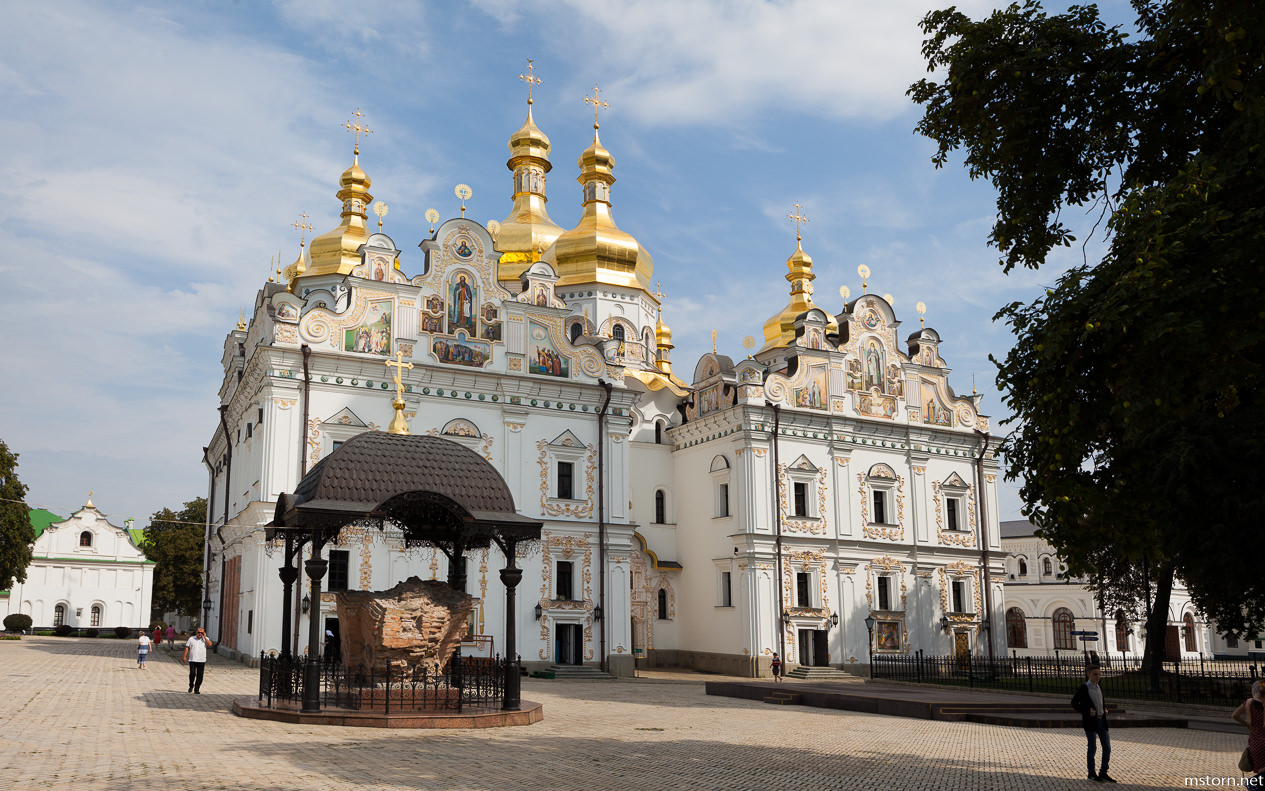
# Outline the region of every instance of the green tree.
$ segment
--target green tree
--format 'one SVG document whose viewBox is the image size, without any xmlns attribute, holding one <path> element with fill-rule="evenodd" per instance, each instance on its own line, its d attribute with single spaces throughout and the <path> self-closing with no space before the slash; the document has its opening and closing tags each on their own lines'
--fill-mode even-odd
<svg viewBox="0 0 1265 791">
<path fill-rule="evenodd" d="M 12 453 L 5 442 L 0 439 L 0 589 L 8 589 L 16 582 L 25 582 L 27 569 L 33 554 L 33 545 L 36 538 L 31 522 L 29 509 L 23 500 L 28 488 L 19 480 L 17 469 L 18 454 Z"/>
<path fill-rule="evenodd" d="M 202 582 L 205 542 L 206 498 L 200 497 L 187 503 L 178 513 L 166 507 L 152 515 L 140 544 L 148 559 L 156 563 L 153 588 L 152 617 L 157 618 L 168 612 L 175 612 L 185 616 L 196 616 L 201 609 L 202 595 Z"/>
<path fill-rule="evenodd" d="M 944 77 L 913 84 L 909 93 L 926 111 L 916 130 L 936 142 L 936 167 L 961 148 L 970 176 L 989 180 L 997 190 L 997 216 L 988 241 L 1000 251 L 1002 268 L 1040 268 L 1054 248 L 1075 242 L 1063 214 L 1080 206 L 1105 229 L 1105 255 L 1072 268 L 1034 302 L 1007 305 L 998 314 L 1014 331 L 1016 343 L 999 368 L 999 386 L 1015 427 L 1002 445 L 1009 479 L 1022 478 L 1026 513 L 1066 560 L 1073 574 L 1089 574 L 1095 587 L 1147 593 L 1147 660 L 1162 659 L 1172 579 L 1184 580 L 1195 602 L 1224 632 L 1244 635 L 1265 626 L 1265 581 L 1252 554 L 1265 496 L 1261 401 L 1265 214 L 1262 186 L 1265 164 L 1265 6 L 1250 0 L 1134 0 L 1139 36 L 1103 24 L 1093 6 L 1074 6 L 1063 14 L 1047 15 L 1035 1 L 1016 4 L 975 22 L 954 9 L 931 12 L 923 20 L 927 66 Z"/>
</svg>

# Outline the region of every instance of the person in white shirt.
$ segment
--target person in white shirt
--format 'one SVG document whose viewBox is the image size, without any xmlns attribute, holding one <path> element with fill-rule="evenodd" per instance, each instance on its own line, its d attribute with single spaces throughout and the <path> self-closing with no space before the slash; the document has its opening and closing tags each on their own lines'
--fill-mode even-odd
<svg viewBox="0 0 1265 791">
<path fill-rule="evenodd" d="M 142 631 L 139 638 L 138 647 L 138 660 L 137 658 L 138 669 L 145 669 L 147 656 L 150 649 L 151 642 L 149 636 Z"/>
<path fill-rule="evenodd" d="M 202 683 L 207 656 L 207 649 L 212 646 L 212 641 L 207 637 L 203 628 L 199 627 L 195 635 L 186 642 L 182 662 L 187 662 L 189 667 L 189 693 L 200 694 L 200 688 Z"/>
</svg>

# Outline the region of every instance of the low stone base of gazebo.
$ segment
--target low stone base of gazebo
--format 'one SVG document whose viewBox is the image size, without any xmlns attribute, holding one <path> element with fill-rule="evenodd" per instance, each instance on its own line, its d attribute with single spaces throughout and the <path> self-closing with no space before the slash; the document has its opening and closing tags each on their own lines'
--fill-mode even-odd
<svg viewBox="0 0 1265 791">
<path fill-rule="evenodd" d="M 462 712 L 435 710 L 410 710 L 387 713 L 372 710 L 326 709 L 316 713 L 303 713 L 298 706 L 278 706 L 275 701 L 272 709 L 262 705 L 257 697 L 235 698 L 232 708 L 235 714 L 242 717 L 295 724 L 404 729 L 475 729 L 529 725 L 543 720 L 543 704 L 523 700 L 519 711 L 507 711 L 492 708 L 478 709 L 468 707 Z"/>
</svg>

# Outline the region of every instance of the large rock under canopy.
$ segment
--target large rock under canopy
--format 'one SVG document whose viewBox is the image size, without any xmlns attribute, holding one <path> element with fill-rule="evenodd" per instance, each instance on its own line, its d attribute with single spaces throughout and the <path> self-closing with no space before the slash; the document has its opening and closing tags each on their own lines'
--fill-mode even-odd
<svg viewBox="0 0 1265 791">
<path fill-rule="evenodd" d="M 422 580 L 415 575 L 386 591 L 346 591 L 337 593 L 335 599 L 339 621 L 343 662 L 349 667 L 382 672 L 390 668 L 393 672 L 423 666 L 431 673 L 443 668 L 463 637 L 469 617 L 479 600 L 465 593 L 455 591 L 443 582 Z"/>
</svg>

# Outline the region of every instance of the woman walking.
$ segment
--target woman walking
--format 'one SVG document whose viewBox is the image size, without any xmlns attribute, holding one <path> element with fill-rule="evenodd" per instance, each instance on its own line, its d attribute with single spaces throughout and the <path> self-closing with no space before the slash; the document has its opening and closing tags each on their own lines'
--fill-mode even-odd
<svg viewBox="0 0 1265 791">
<path fill-rule="evenodd" d="M 1249 729 L 1249 738 L 1247 752 L 1250 756 L 1251 768 L 1256 774 L 1248 780 L 1244 787 L 1251 788 L 1265 788 L 1265 694 L 1262 690 L 1262 682 L 1258 680 L 1252 683 L 1251 691 L 1252 697 L 1244 702 L 1232 713 L 1231 718 Z"/>
<path fill-rule="evenodd" d="M 150 637 L 143 631 L 140 635 L 138 645 L 138 669 L 145 669 L 146 665 L 147 656 L 149 652 L 151 644 Z"/>
</svg>

